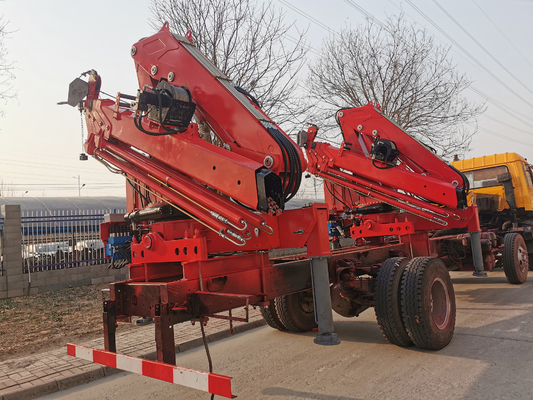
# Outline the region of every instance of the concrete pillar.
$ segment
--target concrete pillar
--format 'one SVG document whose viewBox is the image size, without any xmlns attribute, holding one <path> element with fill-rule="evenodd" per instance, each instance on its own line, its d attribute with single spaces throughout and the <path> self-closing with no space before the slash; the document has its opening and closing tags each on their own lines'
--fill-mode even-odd
<svg viewBox="0 0 533 400">
<path fill-rule="evenodd" d="M 24 287 L 25 275 L 22 270 L 22 247 L 21 224 L 21 214 L 20 205 L 1 205 L 1 212 L 4 217 L 3 240 L 2 248 L 3 254 L 3 264 L 4 274 L 7 279 L 7 297 L 15 297 L 24 295 Z"/>
</svg>

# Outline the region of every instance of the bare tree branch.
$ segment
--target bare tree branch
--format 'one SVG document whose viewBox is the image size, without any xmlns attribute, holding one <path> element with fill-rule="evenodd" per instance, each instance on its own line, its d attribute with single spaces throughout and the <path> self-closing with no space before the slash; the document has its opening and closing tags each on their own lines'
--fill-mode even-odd
<svg viewBox="0 0 533 400">
<path fill-rule="evenodd" d="M 8 22 L 2 17 L 0 17 L 0 101 L 4 104 L 10 99 L 16 96 L 13 87 L 13 81 L 15 78 L 13 71 L 14 71 L 14 63 L 8 59 L 8 51 L 5 42 L 9 33 L 7 29 Z M 4 113 L 1 107 L 0 108 L 0 118 Z"/>
<path fill-rule="evenodd" d="M 414 137 L 438 150 L 443 157 L 464 153 L 469 149 L 474 132 L 466 128 L 466 124 L 475 125 L 476 117 L 484 110 L 484 106 L 469 102 L 461 95 L 471 82 L 463 75 L 459 74 L 449 57 L 449 48 L 437 46 L 428 32 L 406 23 L 401 16 L 389 18 L 385 25 L 377 25 L 370 21 L 356 30 L 345 29 L 337 36 L 328 38 L 323 45 L 319 58 L 310 68 L 307 86 L 310 97 L 315 99 L 319 111 L 315 118 L 325 119 L 327 123 L 317 124 L 326 128 L 326 134 L 337 137 L 341 132 L 331 130 L 335 125 L 331 117 L 341 108 L 362 106 L 371 101 L 375 104 L 380 104 L 384 114 Z"/>
<path fill-rule="evenodd" d="M 296 35 L 290 43 L 286 38 L 293 25 L 284 24 L 284 14 L 274 8 L 270 2 L 259 7 L 247 0 L 152 0 L 151 5 L 152 16 L 150 22 L 154 29 L 159 29 L 165 20 L 169 22 L 171 30 L 183 35 L 190 29 L 195 44 L 221 71 L 232 79 L 234 83 L 247 91 L 257 99 L 266 113 L 276 122 L 281 125 L 299 120 L 299 115 L 302 111 L 297 99 L 298 80 L 297 76 L 304 65 L 306 52 L 305 33 L 297 31 Z"/>
</svg>

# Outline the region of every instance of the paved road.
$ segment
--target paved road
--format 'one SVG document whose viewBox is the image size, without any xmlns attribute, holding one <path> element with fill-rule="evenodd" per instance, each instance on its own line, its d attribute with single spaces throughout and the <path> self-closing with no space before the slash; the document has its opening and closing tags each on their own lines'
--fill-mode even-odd
<svg viewBox="0 0 533 400">
<path fill-rule="evenodd" d="M 439 352 L 422 351 L 415 348 L 404 349 L 388 344 L 381 335 L 372 310 L 368 310 L 356 319 L 345 319 L 336 315 L 335 329 L 342 342 L 339 346 L 325 347 L 313 345 L 314 333 L 298 334 L 282 333 L 266 327 L 212 344 L 211 349 L 215 372 L 233 377 L 233 391 L 240 399 L 291 400 L 310 399 L 333 400 L 382 399 L 514 399 L 533 399 L 533 276 L 523 286 L 508 285 L 502 272 L 493 272 L 486 279 L 473 278 L 470 273 L 452 273 L 457 301 L 457 316 L 456 333 L 450 345 Z M 161 399 L 210 399 L 208 394 L 131 374 L 121 373 L 96 382 L 52 395 L 41 399 L 83 400 L 124 399 L 132 400 Z M 207 360 L 202 348 L 178 355 L 178 365 L 203 370 L 207 370 Z"/>
</svg>

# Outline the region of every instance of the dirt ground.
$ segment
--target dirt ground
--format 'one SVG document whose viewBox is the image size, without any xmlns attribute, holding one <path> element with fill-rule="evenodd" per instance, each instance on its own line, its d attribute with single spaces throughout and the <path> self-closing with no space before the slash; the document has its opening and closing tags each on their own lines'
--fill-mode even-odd
<svg viewBox="0 0 533 400">
<path fill-rule="evenodd" d="M 0 361 L 22 356 L 41 352 L 64 345 L 69 341 L 78 340 L 88 340 L 102 336 L 103 331 L 102 324 L 102 289 L 107 288 L 108 284 L 75 287 L 41 293 L 35 296 L 31 296 L 0 300 Z M 133 324 L 120 322 L 117 333 L 136 328 Z"/>
</svg>

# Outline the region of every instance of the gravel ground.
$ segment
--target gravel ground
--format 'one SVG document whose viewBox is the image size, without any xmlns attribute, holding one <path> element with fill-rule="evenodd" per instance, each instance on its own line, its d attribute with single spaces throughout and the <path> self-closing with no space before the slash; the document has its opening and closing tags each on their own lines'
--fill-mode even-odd
<svg viewBox="0 0 533 400">
<path fill-rule="evenodd" d="M 102 297 L 101 290 L 108 287 L 108 284 L 90 286 L 75 287 L 41 293 L 35 296 L 22 297 L 0 300 L 0 362 L 17 357 L 45 351 L 65 344 L 75 338 L 90 339 L 102 336 Z M 118 332 L 133 329 L 134 325 L 127 323 L 119 323 Z"/>
</svg>

